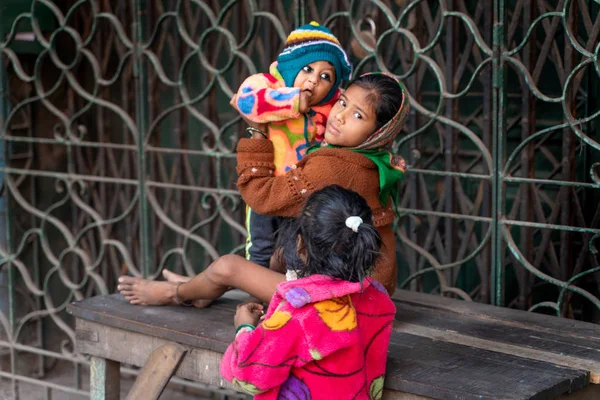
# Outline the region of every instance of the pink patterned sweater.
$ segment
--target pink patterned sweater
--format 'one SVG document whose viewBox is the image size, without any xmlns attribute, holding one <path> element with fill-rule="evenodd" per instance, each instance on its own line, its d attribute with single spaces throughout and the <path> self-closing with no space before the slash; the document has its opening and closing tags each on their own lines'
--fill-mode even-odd
<svg viewBox="0 0 600 400">
<path fill-rule="evenodd" d="M 245 391 L 254 395 L 256 400 L 279 399 L 315 400 L 320 399 L 382 399 L 387 353 L 396 308 L 382 284 L 368 278 L 362 284 L 343 281 L 320 275 L 312 276 L 279 284 L 263 322 L 253 331 L 240 333 L 228 348 L 221 363 L 221 373 L 223 377 Z"/>
<path fill-rule="evenodd" d="M 338 99 L 341 92 L 339 89 L 330 101 L 322 105 L 314 106 L 306 114 L 302 114 L 298 111 L 300 98 L 300 88 L 286 87 L 283 79 L 277 69 L 277 61 L 270 66 L 270 74 L 263 73 L 252 75 L 244 81 L 230 103 L 243 117 L 257 123 L 267 123 L 269 136 L 274 145 L 274 153 L 275 175 L 283 175 L 292 165 L 297 163 L 305 154 L 308 147 L 323 140 L 327 119 L 333 106 Z"/>
</svg>

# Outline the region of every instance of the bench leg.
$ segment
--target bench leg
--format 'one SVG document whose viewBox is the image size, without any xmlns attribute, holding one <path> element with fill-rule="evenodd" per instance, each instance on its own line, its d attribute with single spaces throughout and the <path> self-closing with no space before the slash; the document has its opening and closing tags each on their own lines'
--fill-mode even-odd
<svg viewBox="0 0 600 400">
<path fill-rule="evenodd" d="M 91 358 L 90 371 L 90 400 L 119 400 L 120 394 L 120 363 L 115 361 L 103 359 L 103 358 L 92 356 Z"/>
<path fill-rule="evenodd" d="M 127 400 L 154 400 L 158 399 L 183 358 L 187 350 L 184 346 L 176 343 L 168 343 L 154 350 L 146 361 L 135 382 L 127 396 Z"/>
</svg>

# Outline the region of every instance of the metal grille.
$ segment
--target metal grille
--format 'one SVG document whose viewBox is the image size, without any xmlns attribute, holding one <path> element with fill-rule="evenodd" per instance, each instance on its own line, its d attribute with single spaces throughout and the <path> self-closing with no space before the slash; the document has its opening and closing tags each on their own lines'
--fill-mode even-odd
<svg viewBox="0 0 600 400">
<path fill-rule="evenodd" d="M 599 111 L 598 58 L 600 23 L 598 1 L 574 0 L 448 0 L 318 1 L 84 0 L 76 1 L 20 0 L 0 8 L 0 130 L 2 195 L 0 199 L 0 376 L 13 397 L 26 385 L 43 387 L 48 398 L 52 392 L 87 393 L 81 377 L 87 360 L 73 351 L 74 331 L 65 310 L 69 301 L 116 291 L 116 277 L 124 273 L 154 278 L 165 268 L 193 276 L 220 255 L 244 250 L 243 203 L 235 189 L 234 146 L 244 127 L 227 102 L 246 75 L 267 69 L 292 27 L 314 19 L 331 28 L 351 54 L 356 74 L 374 70 L 389 71 L 403 78 L 411 94 L 412 113 L 396 148 L 412 165 L 402 189 L 397 229 L 400 287 L 595 321 L 600 320 L 599 269 L 596 247 L 600 231 L 600 140 L 596 127 Z M 74 379 L 56 383 L 47 374 L 57 362 L 69 365 Z"/>
</svg>

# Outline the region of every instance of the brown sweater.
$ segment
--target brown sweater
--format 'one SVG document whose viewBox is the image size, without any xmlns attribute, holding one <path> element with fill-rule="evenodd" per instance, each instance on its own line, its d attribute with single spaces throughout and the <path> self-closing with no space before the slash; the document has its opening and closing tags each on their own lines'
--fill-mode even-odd
<svg viewBox="0 0 600 400">
<path fill-rule="evenodd" d="M 365 198 L 373 212 L 374 224 L 383 239 L 382 256 L 375 269 L 374 278 L 384 285 L 391 295 L 397 284 L 397 273 L 395 243 L 395 237 L 392 227 L 395 212 L 389 207 L 383 208 L 378 200 L 379 190 L 379 176 L 377 166 L 365 156 L 346 149 L 320 149 L 306 156 L 302 160 L 283 176 L 274 176 L 273 145 L 270 140 L 252 139 L 240 139 L 237 148 L 237 159 L 238 187 L 248 206 L 258 213 L 286 217 L 294 217 L 300 214 L 305 201 L 311 193 L 332 184 L 336 184 L 356 192 Z"/>
</svg>

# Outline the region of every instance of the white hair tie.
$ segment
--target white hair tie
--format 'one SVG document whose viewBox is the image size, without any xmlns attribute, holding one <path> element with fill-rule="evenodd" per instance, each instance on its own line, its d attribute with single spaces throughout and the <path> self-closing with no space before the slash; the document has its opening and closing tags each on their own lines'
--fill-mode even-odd
<svg viewBox="0 0 600 400">
<path fill-rule="evenodd" d="M 352 229 L 355 233 L 358 232 L 358 228 L 363 222 L 362 218 L 358 216 L 351 216 L 346 219 L 345 223 L 348 228 Z"/>
</svg>

